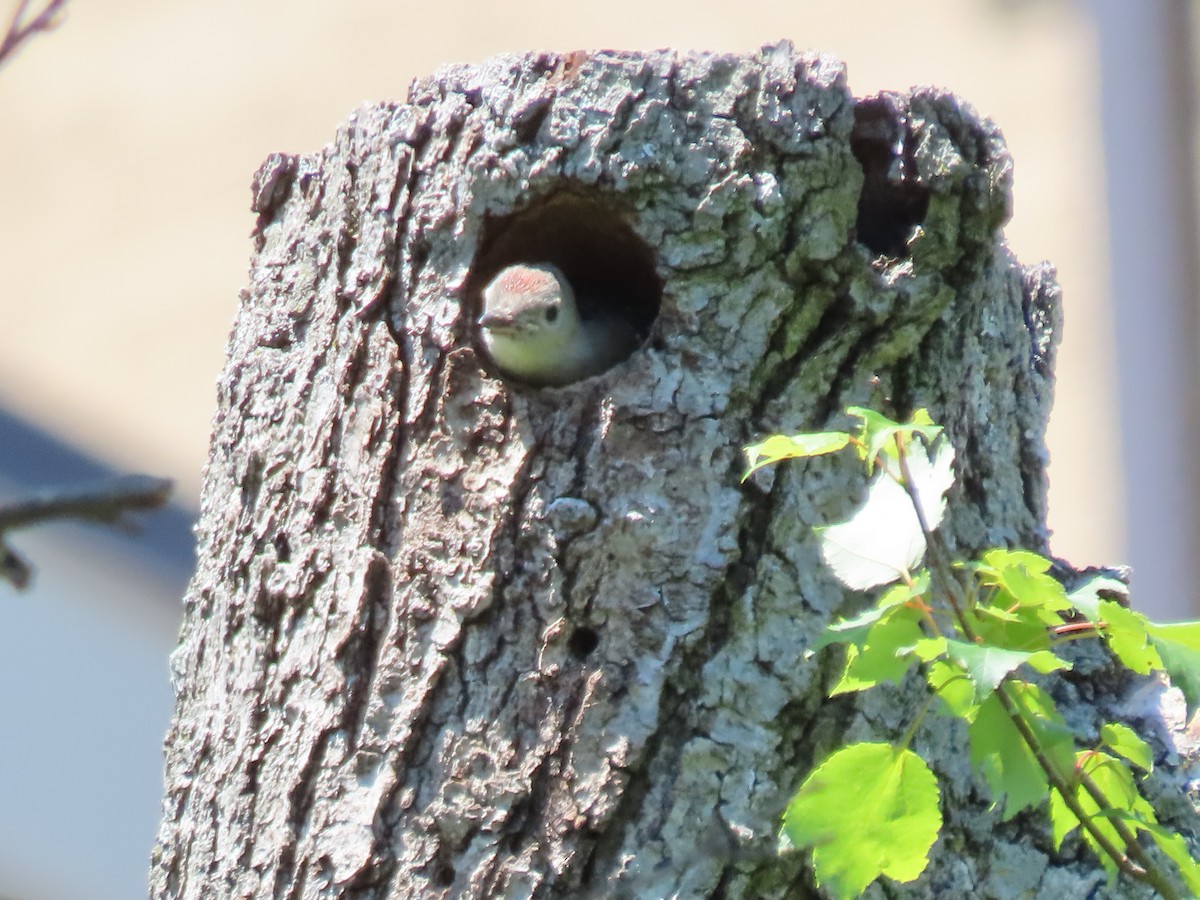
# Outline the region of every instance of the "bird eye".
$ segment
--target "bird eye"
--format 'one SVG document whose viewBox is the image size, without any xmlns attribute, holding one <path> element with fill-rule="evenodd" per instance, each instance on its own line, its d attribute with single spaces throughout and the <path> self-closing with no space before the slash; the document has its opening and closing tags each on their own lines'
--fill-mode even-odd
<svg viewBox="0 0 1200 900">
<path fill-rule="evenodd" d="M 552 323 L 557 320 L 559 309 L 557 305 L 552 305 L 547 308 L 544 313 L 544 317 L 546 321 Z"/>
</svg>

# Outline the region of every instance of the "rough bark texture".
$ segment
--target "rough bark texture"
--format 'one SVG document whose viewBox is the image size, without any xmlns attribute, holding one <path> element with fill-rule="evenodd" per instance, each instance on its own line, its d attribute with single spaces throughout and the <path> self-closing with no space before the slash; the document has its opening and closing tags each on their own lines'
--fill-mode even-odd
<svg viewBox="0 0 1200 900">
<path fill-rule="evenodd" d="M 863 493 L 855 466 L 835 460 L 783 468 L 742 487 L 740 446 L 766 433 L 848 425 L 839 410 L 858 403 L 898 414 L 927 405 L 958 447 L 959 479 L 944 532 L 962 551 L 993 544 L 1045 546 L 1045 428 L 1059 309 L 1052 272 L 1017 265 L 998 231 L 1009 215 L 1011 163 L 998 130 L 951 95 L 929 90 L 855 101 L 839 62 L 781 45 L 748 56 L 615 53 L 511 56 L 446 69 L 414 85 L 408 102 L 361 109 L 320 154 L 269 159 L 255 179 L 256 253 L 223 372 L 199 530 L 200 559 L 173 668 L 178 704 L 167 742 L 166 797 L 151 879 L 155 897 L 816 897 L 802 857 L 774 855 L 779 814 L 803 773 L 837 742 L 902 729 L 920 692 L 903 686 L 858 703 L 821 701 L 829 672 L 801 656 L 832 615 L 859 603 L 821 565 L 809 526 L 845 517 Z M 648 338 L 633 357 L 602 376 L 562 389 L 529 390 L 494 377 L 473 345 L 480 285 L 513 260 L 555 261 L 583 293 L 618 304 Z M 889 897 L 1106 897 L 1102 873 L 1073 845 L 1054 855 L 1037 816 L 998 825 L 985 790 L 966 770 L 964 732 L 931 718 L 916 739 L 943 774 L 946 829 L 927 875 Z M 1080 727 L 1132 695 L 1099 655 L 1064 687 Z M 1172 759 L 1157 711 L 1141 724 Z M 1166 797 L 1179 770 L 1159 772 Z M 1138 887 L 1118 883 L 1111 896 L 1136 896 Z"/>
</svg>

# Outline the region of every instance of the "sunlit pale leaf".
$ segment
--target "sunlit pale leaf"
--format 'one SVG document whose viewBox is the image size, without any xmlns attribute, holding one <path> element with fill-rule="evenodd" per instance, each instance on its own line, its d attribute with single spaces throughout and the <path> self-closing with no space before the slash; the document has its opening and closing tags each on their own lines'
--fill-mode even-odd
<svg viewBox="0 0 1200 900">
<path fill-rule="evenodd" d="M 886 472 L 879 472 L 869 486 L 866 503 L 849 521 L 815 530 L 820 538 L 822 557 L 843 584 L 854 590 L 864 590 L 894 581 L 920 564 L 925 552 L 925 540 L 911 500 L 904 488 Z M 932 462 L 919 447 L 907 461 L 929 529 L 937 529 L 945 510 L 945 493 L 953 483 L 953 448 L 944 441 L 939 446 Z"/>
</svg>

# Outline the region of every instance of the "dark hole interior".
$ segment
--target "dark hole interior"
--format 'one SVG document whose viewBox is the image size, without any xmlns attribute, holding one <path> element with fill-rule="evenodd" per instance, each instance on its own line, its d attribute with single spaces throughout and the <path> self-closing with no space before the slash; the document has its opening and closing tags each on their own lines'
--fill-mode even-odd
<svg viewBox="0 0 1200 900">
<path fill-rule="evenodd" d="M 917 181 L 904 98 L 894 94 L 886 93 L 857 102 L 855 112 L 855 123 L 851 136 L 851 149 L 865 173 L 857 212 L 856 231 L 858 241 L 877 254 L 898 258 L 908 255 L 907 245 L 917 225 L 924 221 L 928 210 L 929 189 Z"/>
<path fill-rule="evenodd" d="M 582 626 L 575 629 L 568 638 L 568 647 L 571 653 L 578 658 L 585 658 L 595 650 L 599 643 L 599 635 L 593 628 Z"/>
</svg>

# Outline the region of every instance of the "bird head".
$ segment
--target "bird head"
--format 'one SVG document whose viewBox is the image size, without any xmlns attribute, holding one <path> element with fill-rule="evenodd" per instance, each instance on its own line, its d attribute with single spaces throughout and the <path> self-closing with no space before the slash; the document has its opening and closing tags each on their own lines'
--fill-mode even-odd
<svg viewBox="0 0 1200 900">
<path fill-rule="evenodd" d="M 580 320 L 573 290 L 561 271 L 550 263 L 512 265 L 503 270 L 483 289 L 483 309 L 478 321 L 485 346 L 493 359 L 501 369 L 518 376 L 535 374 L 572 350 L 580 327 Z"/>
</svg>

